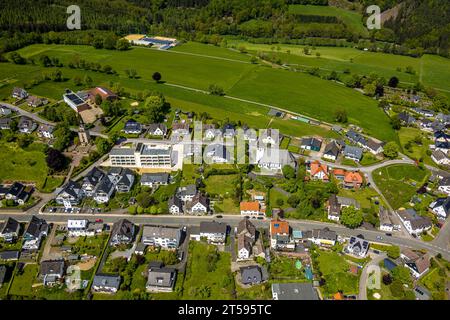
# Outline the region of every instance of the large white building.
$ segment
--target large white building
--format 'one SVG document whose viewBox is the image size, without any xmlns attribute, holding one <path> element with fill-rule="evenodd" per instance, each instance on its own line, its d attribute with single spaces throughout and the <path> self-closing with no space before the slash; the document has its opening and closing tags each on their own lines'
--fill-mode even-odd
<svg viewBox="0 0 450 320">
<path fill-rule="evenodd" d="M 113 148 L 110 153 L 109 157 L 112 167 L 118 167 L 145 168 L 153 168 L 170 169 L 172 166 L 172 148 L 170 145 L 150 144 L 138 143 L 132 147 L 121 147 Z"/>
<path fill-rule="evenodd" d="M 181 240 L 182 230 L 179 228 L 174 227 L 152 226 L 144 226 L 143 231 L 142 238 L 141 242 L 147 245 L 164 248 L 165 249 L 174 249 L 178 248 Z"/>
<path fill-rule="evenodd" d="M 72 237 L 87 236 L 92 236 L 96 233 L 93 230 L 91 231 L 88 230 L 88 224 L 89 224 L 88 220 L 83 219 L 85 220 L 68 220 L 67 226 L 68 234 L 68 235 Z"/>
</svg>

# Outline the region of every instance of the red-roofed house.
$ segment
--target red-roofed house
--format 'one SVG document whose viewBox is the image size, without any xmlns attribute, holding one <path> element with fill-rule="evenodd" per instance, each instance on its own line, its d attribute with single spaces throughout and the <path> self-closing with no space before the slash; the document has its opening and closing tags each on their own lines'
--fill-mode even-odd
<svg viewBox="0 0 450 320">
<path fill-rule="evenodd" d="M 240 205 L 240 209 L 241 215 L 246 215 L 250 216 L 254 215 L 257 216 L 261 214 L 261 206 L 259 202 L 257 201 L 253 201 L 251 202 L 241 202 Z"/>
<path fill-rule="evenodd" d="M 312 179 L 320 180 L 325 181 L 329 181 L 329 178 L 328 167 L 326 164 L 322 164 L 318 161 L 316 160 L 310 164 L 310 175 Z"/>
<path fill-rule="evenodd" d="M 271 221 L 270 227 L 271 247 L 274 249 L 287 248 L 292 245 L 290 237 L 290 227 L 288 222 L 276 219 Z M 295 249 L 295 244 L 293 244 L 293 245 Z"/>
<path fill-rule="evenodd" d="M 344 187 L 347 188 L 353 188 L 357 189 L 361 187 L 363 183 L 363 178 L 360 172 L 354 172 L 348 171 L 345 173 L 344 180 Z"/>
</svg>

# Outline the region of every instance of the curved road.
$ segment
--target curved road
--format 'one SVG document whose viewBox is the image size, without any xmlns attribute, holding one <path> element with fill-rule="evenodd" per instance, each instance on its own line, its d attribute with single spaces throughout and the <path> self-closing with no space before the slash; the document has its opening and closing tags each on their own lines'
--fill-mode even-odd
<svg viewBox="0 0 450 320">
<path fill-rule="evenodd" d="M 379 255 L 374 258 L 368 263 L 365 265 L 362 271 L 359 282 L 359 289 L 358 300 L 367 300 L 367 285 L 369 274 L 368 269 L 372 266 L 378 266 L 379 262 L 388 256 L 384 253 L 380 253 Z"/>
</svg>

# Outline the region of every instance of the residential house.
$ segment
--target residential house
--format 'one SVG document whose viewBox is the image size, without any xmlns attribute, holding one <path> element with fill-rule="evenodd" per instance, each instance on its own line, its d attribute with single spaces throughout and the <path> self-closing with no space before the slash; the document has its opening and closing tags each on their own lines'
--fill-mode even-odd
<svg viewBox="0 0 450 320">
<path fill-rule="evenodd" d="M 94 277 L 92 284 L 92 289 L 94 292 L 103 293 L 109 293 L 107 294 L 115 293 L 119 290 L 121 281 L 121 276 L 108 275 L 96 274 Z"/>
<path fill-rule="evenodd" d="M 177 249 L 180 245 L 182 234 L 182 229 L 175 227 L 151 226 L 144 226 L 142 236 L 141 242 L 148 246 L 158 247 L 166 249 Z"/>
<path fill-rule="evenodd" d="M 360 172 L 356 172 L 347 171 L 344 176 L 344 180 L 343 185 L 345 188 L 354 189 L 358 189 L 362 186 L 363 182 L 363 177 Z"/>
<path fill-rule="evenodd" d="M 310 138 L 304 138 L 301 140 L 301 144 L 300 146 L 302 149 L 314 151 L 320 151 L 322 143 L 322 141 L 318 139 L 313 137 L 308 137 Z"/>
<path fill-rule="evenodd" d="M 29 134 L 33 132 L 37 127 L 37 124 L 31 119 L 27 117 L 23 116 L 22 116 L 19 121 L 18 126 L 19 132 Z"/>
<path fill-rule="evenodd" d="M 102 179 L 103 179 L 105 175 L 103 171 L 99 170 L 96 166 L 83 178 L 82 186 L 81 187 L 83 192 L 84 192 L 87 197 L 91 197 L 94 195 L 94 191 L 97 186 Z"/>
<path fill-rule="evenodd" d="M 107 203 L 109 202 L 115 190 L 115 187 L 111 180 L 107 179 L 101 179 L 101 180 L 97 185 L 93 193 L 93 198 L 98 204 L 102 204 Z"/>
<path fill-rule="evenodd" d="M 89 221 L 85 219 L 79 219 L 77 220 L 71 219 L 67 221 L 67 226 L 68 236 L 71 237 L 79 237 L 90 236 L 94 236 L 95 232 L 91 231 L 93 230 L 88 230 Z"/>
<path fill-rule="evenodd" d="M 370 152 L 375 155 L 380 153 L 383 152 L 383 145 L 385 145 L 381 142 L 378 142 L 372 139 L 368 139 L 367 141 L 366 139 L 366 144 L 361 145 L 364 149 L 369 151 Z"/>
<path fill-rule="evenodd" d="M 15 250 L 9 250 L 5 251 L 1 251 L 0 254 L 0 262 L 1 260 L 8 261 L 16 261 L 19 259 L 19 255 L 20 255 L 19 251 Z"/>
<path fill-rule="evenodd" d="M 110 243 L 114 246 L 122 244 L 130 244 L 133 240 L 135 236 L 136 229 L 135 225 L 131 222 L 125 219 L 121 219 L 113 225 L 111 233 Z"/>
<path fill-rule="evenodd" d="M 11 115 L 12 112 L 11 109 L 3 105 L 0 105 L 0 115 L 5 116 L 7 116 Z"/>
<path fill-rule="evenodd" d="M 363 153 L 363 152 L 362 148 L 346 145 L 344 148 L 343 153 L 344 157 L 351 160 L 358 162 L 361 160 Z"/>
<path fill-rule="evenodd" d="M 402 125 L 409 126 L 415 123 L 416 119 L 408 113 L 404 111 L 398 114 L 398 118 L 400 121 Z"/>
<path fill-rule="evenodd" d="M 431 130 L 429 131 L 434 132 L 438 131 L 443 130 L 446 128 L 446 124 L 443 123 L 437 120 L 433 121 L 429 126 Z"/>
<path fill-rule="evenodd" d="M 244 234 L 239 234 L 237 237 L 237 242 L 238 246 L 237 251 L 238 249 L 238 255 L 237 260 L 246 260 L 250 258 L 252 254 L 253 241 L 251 238 Z"/>
<path fill-rule="evenodd" d="M 438 218 L 443 219 L 445 220 L 448 216 L 450 212 L 450 197 L 446 197 L 448 198 L 439 198 L 435 201 L 434 201 L 429 205 L 429 209 L 435 214 L 436 214 Z"/>
<path fill-rule="evenodd" d="M 380 206 L 379 209 L 379 216 L 380 224 L 379 229 L 382 231 L 390 232 L 393 231 L 394 227 L 394 226 L 390 217 L 390 215 L 388 209 L 387 209 L 382 206 Z"/>
<path fill-rule="evenodd" d="M 242 284 L 247 285 L 251 285 L 260 284 L 263 280 L 261 269 L 258 265 L 254 265 L 252 266 L 241 267 L 240 269 L 241 281 Z"/>
<path fill-rule="evenodd" d="M 33 215 L 30 222 L 27 227 L 23 236 L 24 242 L 22 248 L 26 250 L 38 250 L 40 246 L 42 239 L 48 235 L 49 226 L 45 220 L 37 217 Z"/>
<path fill-rule="evenodd" d="M 323 155 L 323 156 L 325 159 L 334 161 L 338 158 L 340 151 L 340 146 L 335 142 L 337 141 L 332 141 L 326 145 Z"/>
<path fill-rule="evenodd" d="M 436 163 L 440 165 L 450 165 L 450 160 L 447 155 L 447 154 L 442 151 L 443 150 L 437 149 L 439 150 L 434 150 L 431 155 L 431 159 Z"/>
<path fill-rule="evenodd" d="M 322 229 L 313 229 L 312 231 L 306 232 L 305 233 L 305 237 L 312 242 L 317 245 L 326 246 L 334 246 L 337 240 L 337 236 L 336 232 L 331 230 L 327 227 L 326 227 Z"/>
<path fill-rule="evenodd" d="M 250 128 L 245 128 L 247 129 L 244 129 L 243 137 L 245 141 L 252 142 L 256 142 L 257 140 L 257 134 L 255 130 Z"/>
<path fill-rule="evenodd" d="M 199 192 L 191 199 L 193 200 L 188 201 L 185 206 L 185 211 L 190 214 L 206 214 L 210 212 L 210 202 L 208 198 Z"/>
<path fill-rule="evenodd" d="M 125 124 L 123 129 L 124 133 L 129 134 L 141 134 L 142 130 L 142 126 L 139 122 L 132 120 L 128 120 Z"/>
<path fill-rule="evenodd" d="M 239 237 L 239 235 L 244 235 L 254 241 L 256 240 L 256 228 L 250 220 L 245 218 L 246 219 L 243 219 L 239 222 L 236 233 Z"/>
<path fill-rule="evenodd" d="M 12 93 L 12 97 L 18 99 L 26 99 L 28 97 L 28 93 L 25 89 L 17 87 L 14 87 Z"/>
<path fill-rule="evenodd" d="M 51 286 L 61 282 L 64 276 L 65 268 L 65 264 L 64 260 L 47 260 L 41 262 L 40 268 L 39 277 L 43 282 L 44 286 Z"/>
<path fill-rule="evenodd" d="M 164 172 L 162 173 L 143 173 L 140 181 L 142 186 L 147 186 L 152 188 L 161 185 L 167 185 L 169 182 L 169 174 Z"/>
<path fill-rule="evenodd" d="M 0 225 L 0 238 L 2 238 L 5 242 L 10 243 L 15 242 L 17 239 L 19 235 L 20 227 L 20 223 L 16 220 L 10 217 L 8 217 L 8 218 L 4 223 Z"/>
<path fill-rule="evenodd" d="M 398 214 L 402 222 L 407 230 L 410 234 L 419 234 L 427 230 L 431 229 L 432 225 L 430 218 L 418 215 L 414 209 L 403 209 L 398 211 Z"/>
<path fill-rule="evenodd" d="M 230 162 L 232 158 L 231 154 L 228 150 L 225 145 L 221 144 L 210 144 L 212 145 L 207 145 L 205 148 L 205 152 L 208 160 L 212 163 L 219 163 L 221 164 Z"/>
<path fill-rule="evenodd" d="M 450 195 L 450 176 L 446 176 L 448 177 L 444 177 L 439 181 L 438 186 L 438 191 L 442 192 L 448 195 Z"/>
<path fill-rule="evenodd" d="M 342 180 L 343 181 L 345 177 L 345 172 L 347 172 L 343 169 L 342 169 L 336 168 L 338 169 L 334 169 L 333 172 L 334 177 L 338 180 Z"/>
<path fill-rule="evenodd" d="M 309 171 L 311 179 L 317 180 L 321 180 L 325 182 L 329 182 L 329 176 L 328 167 L 326 164 L 322 164 L 318 161 L 317 160 L 313 162 L 312 162 L 309 167 Z"/>
<path fill-rule="evenodd" d="M 200 223 L 200 227 L 199 231 L 200 233 L 200 237 L 205 237 L 209 243 L 218 244 L 224 244 L 226 239 L 227 231 L 227 226 L 225 223 L 213 221 L 201 221 Z"/>
<path fill-rule="evenodd" d="M 331 195 L 327 202 L 326 206 L 327 208 L 328 218 L 329 220 L 338 221 L 340 220 L 341 211 L 341 207 L 335 194 Z"/>
<path fill-rule="evenodd" d="M 78 183 L 71 180 L 69 180 L 69 181 L 58 194 L 55 200 L 58 204 L 63 205 L 67 208 L 71 208 L 74 205 L 78 205 L 81 201 L 84 196 L 84 193 L 81 187 Z"/>
<path fill-rule="evenodd" d="M 37 132 L 39 137 L 50 139 L 53 139 L 54 137 L 53 133 L 55 128 L 54 126 L 43 124 L 42 124 L 38 127 L 38 131 Z"/>
<path fill-rule="evenodd" d="M 404 266 L 408 268 L 413 276 L 413 277 L 417 279 L 421 277 L 427 272 L 429 271 L 430 265 L 430 258 L 427 253 L 422 255 L 420 255 L 416 258 L 412 259 L 405 259 L 405 263 Z"/>
<path fill-rule="evenodd" d="M 349 240 L 349 242 L 344 251 L 360 258 L 364 258 L 367 254 L 369 249 L 369 242 L 366 240 L 360 237 L 351 236 Z"/>
<path fill-rule="evenodd" d="M 448 114 L 438 113 L 435 118 L 437 120 L 445 124 L 450 124 L 450 114 Z"/>
<path fill-rule="evenodd" d="M 11 127 L 12 119 L 10 118 L 0 118 L 0 129 L 3 130 L 7 130 L 11 129 Z"/>
<path fill-rule="evenodd" d="M 111 168 L 107 174 L 109 179 L 115 186 L 116 191 L 120 193 L 125 193 L 130 192 L 135 180 L 135 177 L 133 173 L 130 169 L 126 168 Z"/>
<path fill-rule="evenodd" d="M 263 211 L 262 213 L 261 210 L 261 204 L 257 201 L 253 201 L 251 202 L 241 202 L 240 205 L 240 211 L 241 215 L 248 216 L 255 216 L 264 215 Z"/>
<path fill-rule="evenodd" d="M 281 170 L 284 166 L 288 165 L 295 169 L 297 168 L 297 164 L 293 155 L 287 150 L 282 149 L 266 148 L 258 148 L 256 157 L 257 159 L 258 167 L 265 170 L 273 171 L 277 171 Z"/>
<path fill-rule="evenodd" d="M 270 228 L 270 233 L 271 247 L 276 250 L 291 250 L 295 249 L 295 245 L 291 239 L 291 230 L 288 222 L 277 219 L 271 221 Z"/>
<path fill-rule="evenodd" d="M 102 87 L 96 87 L 92 89 L 87 93 L 87 99 L 88 99 L 92 102 L 90 103 L 95 103 L 95 98 L 98 94 L 102 99 L 102 101 L 113 101 L 118 99 L 119 97 L 109 89 Z"/>
<path fill-rule="evenodd" d="M 33 107 L 39 107 L 48 104 L 48 100 L 44 98 L 42 98 L 35 96 L 30 96 L 27 98 L 27 102 L 28 106 Z"/>
<path fill-rule="evenodd" d="M 196 185 L 192 184 L 190 185 L 185 186 L 177 188 L 177 196 L 184 202 L 191 201 L 193 198 L 197 193 L 197 189 Z"/>
<path fill-rule="evenodd" d="M 229 123 L 228 123 L 224 125 L 222 129 L 222 134 L 223 138 L 233 138 L 235 135 L 235 126 Z"/>
<path fill-rule="evenodd" d="M 221 136 L 221 130 L 216 129 L 216 126 L 213 124 L 204 124 L 202 127 L 204 139 L 208 140 L 212 140 L 216 138 L 217 136 Z"/>
<path fill-rule="evenodd" d="M 33 187 L 29 186 L 25 186 L 22 184 L 18 182 L 14 182 L 10 187 L 6 194 L 5 198 L 8 200 L 14 200 L 14 202 L 20 205 L 24 205 L 29 198 L 30 198 L 33 191 Z"/>
<path fill-rule="evenodd" d="M 172 134 L 178 136 L 186 136 L 190 135 L 190 131 L 189 124 L 187 123 L 173 123 L 172 126 Z"/>
<path fill-rule="evenodd" d="M 160 264 L 159 266 L 155 265 L 149 267 L 148 276 L 148 280 L 146 286 L 147 291 L 152 292 L 172 292 L 174 288 L 176 280 L 177 273 L 176 269 L 172 268 L 167 268 Z"/>
<path fill-rule="evenodd" d="M 433 111 L 421 108 L 413 108 L 414 111 L 420 115 L 427 117 L 432 117 L 436 114 Z"/>
<path fill-rule="evenodd" d="M 301 283 L 276 283 L 272 284 L 272 296 L 273 300 L 319 300 L 318 294 L 310 282 L 305 282 Z"/>
<path fill-rule="evenodd" d="M 269 145 L 274 146 L 274 145 L 278 146 L 281 140 L 278 130 L 273 130 L 270 128 L 268 129 L 264 129 L 260 130 L 260 134 L 259 139 L 260 143 L 264 144 L 265 145 Z"/>
<path fill-rule="evenodd" d="M 439 190 L 440 192 L 447 193 L 445 194 L 450 195 L 450 177 L 448 176 L 443 178 L 439 181 L 438 191 Z"/>
<path fill-rule="evenodd" d="M 170 213 L 173 214 L 177 215 L 178 214 L 183 214 L 183 205 L 182 201 L 178 196 L 174 195 L 175 196 L 170 197 L 168 201 L 168 208 Z"/>
<path fill-rule="evenodd" d="M 168 134 L 167 133 L 168 130 L 166 125 L 161 123 L 153 123 L 149 125 L 148 133 L 153 136 L 164 137 Z"/>
</svg>

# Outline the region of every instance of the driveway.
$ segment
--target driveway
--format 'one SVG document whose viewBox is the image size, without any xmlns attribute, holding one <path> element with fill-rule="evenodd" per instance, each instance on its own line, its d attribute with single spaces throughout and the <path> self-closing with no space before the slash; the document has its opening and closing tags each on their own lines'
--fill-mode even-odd
<svg viewBox="0 0 450 320">
<path fill-rule="evenodd" d="M 369 262 L 363 269 L 360 278 L 359 285 L 359 289 L 358 300 L 367 300 L 367 288 L 368 284 L 369 274 L 375 270 L 378 265 L 383 259 L 387 257 L 385 253 L 381 253 L 378 255 Z"/>
</svg>

